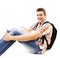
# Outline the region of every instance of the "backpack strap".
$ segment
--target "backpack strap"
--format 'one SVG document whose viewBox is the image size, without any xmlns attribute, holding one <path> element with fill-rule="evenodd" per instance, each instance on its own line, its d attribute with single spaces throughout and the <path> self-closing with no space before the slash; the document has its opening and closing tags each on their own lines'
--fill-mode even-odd
<svg viewBox="0 0 60 58">
<path fill-rule="evenodd" d="M 47 45 L 47 50 L 49 45 L 48 42 L 48 40 L 47 40 L 45 35 L 41 37 L 42 43 L 43 45 L 44 43 L 44 39 L 46 41 Z M 47 21 L 42 24 L 49 23 L 52 25 L 54 25 Z"/>
<path fill-rule="evenodd" d="M 44 39 L 46 42 L 48 47 L 48 42 L 45 35 L 41 37 L 42 43 L 43 45 L 44 43 Z"/>
</svg>

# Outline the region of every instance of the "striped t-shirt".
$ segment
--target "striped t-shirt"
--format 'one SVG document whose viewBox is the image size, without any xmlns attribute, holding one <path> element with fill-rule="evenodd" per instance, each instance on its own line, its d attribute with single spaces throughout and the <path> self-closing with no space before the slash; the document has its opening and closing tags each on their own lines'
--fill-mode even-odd
<svg viewBox="0 0 60 58">
<path fill-rule="evenodd" d="M 52 36 L 52 27 L 51 24 L 48 23 L 46 23 L 45 22 L 43 24 L 40 25 L 38 22 L 34 24 L 31 27 L 32 30 L 36 31 L 36 30 L 42 31 L 42 36 L 41 37 L 44 35 L 45 35 L 49 45 L 51 41 L 51 36 Z M 44 44 L 47 44 L 46 41 L 44 41 Z M 46 27 L 48 27 L 47 29 Z M 38 41 L 40 41 L 40 39 Z M 45 24 L 44 24 L 45 23 Z"/>
</svg>

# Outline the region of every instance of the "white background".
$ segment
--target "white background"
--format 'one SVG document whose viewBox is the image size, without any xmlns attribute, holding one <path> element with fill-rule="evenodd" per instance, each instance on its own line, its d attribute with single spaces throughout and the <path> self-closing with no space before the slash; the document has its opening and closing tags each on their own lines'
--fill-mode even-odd
<svg viewBox="0 0 60 58">
<path fill-rule="evenodd" d="M 36 16 L 36 9 L 40 7 L 45 8 L 47 13 L 47 20 L 53 23 L 57 29 L 58 31 L 57 37 L 55 42 L 51 50 L 47 51 L 45 54 L 41 55 L 32 54 L 21 44 L 17 42 L 12 45 L 1 57 L 0 55 L 0 58 L 22 58 L 20 57 L 25 58 L 50 58 L 53 57 L 53 58 L 57 57 L 55 58 L 60 57 L 60 36 L 59 38 L 60 32 L 60 8 L 59 4 L 60 6 L 60 1 L 58 0 L 0 0 L 0 38 L 2 38 L 2 37 L 8 28 L 8 30 L 9 30 L 14 27 L 19 28 L 21 25 L 27 27 L 25 28 L 29 28 L 33 23 L 37 21 Z"/>
</svg>

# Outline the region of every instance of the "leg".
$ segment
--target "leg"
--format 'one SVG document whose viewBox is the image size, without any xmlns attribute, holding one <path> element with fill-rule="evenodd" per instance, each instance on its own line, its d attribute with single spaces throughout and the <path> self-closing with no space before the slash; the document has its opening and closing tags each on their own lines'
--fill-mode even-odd
<svg viewBox="0 0 60 58">
<path fill-rule="evenodd" d="M 22 42 L 19 42 L 23 44 L 32 51 L 32 52 L 37 54 L 40 53 L 41 50 L 40 49 L 36 41 L 32 40 L 34 41 L 30 41 Z M 18 35 L 22 35 L 23 33 L 20 31 L 16 30 L 14 34 L 16 35 L 14 36 Z"/>
<path fill-rule="evenodd" d="M 8 42 L 3 40 L 3 37 L 0 41 L 0 55 L 2 55 L 12 44 L 16 41 L 10 41 Z M 15 36 L 20 34 L 15 28 L 13 30 L 12 28 L 9 32 L 10 34 Z"/>
<path fill-rule="evenodd" d="M 29 49 L 32 53 L 36 54 L 40 54 L 41 52 L 41 51 L 36 41 L 29 41 L 25 42 L 20 42 Z"/>
<path fill-rule="evenodd" d="M 11 41 L 7 42 L 2 39 L 0 41 L 0 55 L 2 55 L 12 44 L 16 41 Z"/>
<path fill-rule="evenodd" d="M 19 42 L 23 44 L 32 51 L 32 52 L 37 54 L 40 53 L 40 49 L 37 43 L 35 42 L 37 41 L 28 41 L 24 42 Z M 14 34 L 16 35 L 14 36 L 18 35 L 22 35 L 23 33 L 23 32 L 16 30 Z"/>
</svg>

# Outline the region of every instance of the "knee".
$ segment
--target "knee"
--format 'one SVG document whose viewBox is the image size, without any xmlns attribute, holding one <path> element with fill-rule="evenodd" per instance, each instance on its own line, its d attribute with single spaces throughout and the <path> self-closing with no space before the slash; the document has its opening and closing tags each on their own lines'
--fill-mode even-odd
<svg viewBox="0 0 60 58">
<path fill-rule="evenodd" d="M 16 31 L 18 29 L 15 28 L 13 28 L 9 31 Z"/>
<path fill-rule="evenodd" d="M 14 33 L 15 33 L 17 29 L 15 28 L 13 28 L 10 30 L 7 31 L 12 35 L 14 35 Z"/>
</svg>

